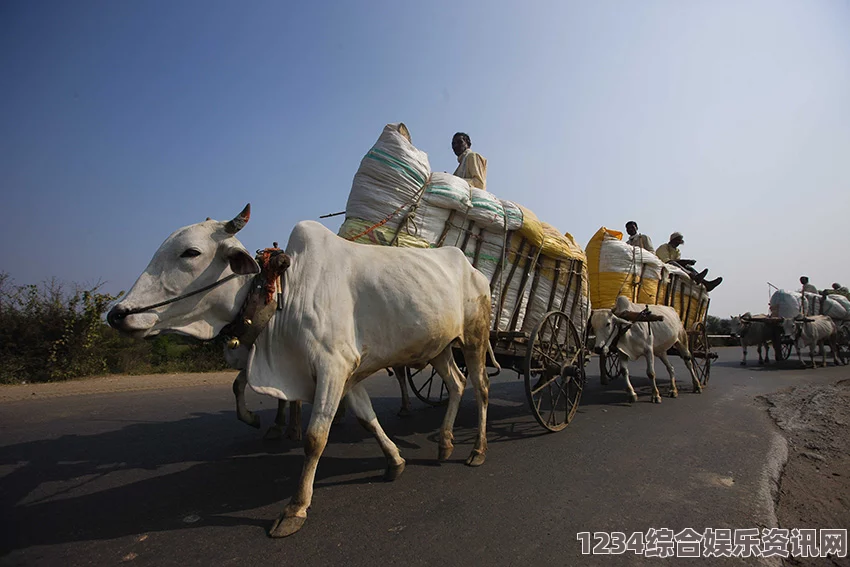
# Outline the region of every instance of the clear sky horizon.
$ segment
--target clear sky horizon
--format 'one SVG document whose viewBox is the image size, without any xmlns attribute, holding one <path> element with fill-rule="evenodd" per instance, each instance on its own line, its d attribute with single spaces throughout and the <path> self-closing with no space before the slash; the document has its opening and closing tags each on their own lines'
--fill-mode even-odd
<svg viewBox="0 0 850 567">
<path fill-rule="evenodd" d="M 850 286 L 850 264 L 843 260 L 850 203 L 850 3 L 836 0 L 577 2 L 230 2 L 197 0 L 0 2 L 0 129 L 0 179 L 3 191 L 0 268 L 21 285 L 53 278 L 83 285 L 103 281 L 105 291 L 128 290 L 164 238 L 176 228 L 209 218 L 230 219 L 249 201 L 254 214 L 239 238 L 251 250 L 286 240 L 295 222 L 343 210 L 356 168 L 387 122 L 404 122 L 436 171 L 453 171 L 457 163 L 449 144 L 454 131 L 469 132 L 476 150 L 488 159 L 488 190 L 517 202 L 585 245 L 601 225 L 620 230 L 632 218 L 658 247 L 676 230 L 685 234 L 683 253 L 725 280 L 712 294 L 712 315 L 766 311 L 769 283 L 792 289 L 804 273 L 820 288 L 837 281 Z M 324 223 L 336 231 L 340 216 Z"/>
</svg>

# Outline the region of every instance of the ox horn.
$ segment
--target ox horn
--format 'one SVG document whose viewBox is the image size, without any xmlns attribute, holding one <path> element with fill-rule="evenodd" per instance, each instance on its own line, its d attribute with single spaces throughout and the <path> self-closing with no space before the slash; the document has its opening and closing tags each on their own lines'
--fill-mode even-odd
<svg viewBox="0 0 850 567">
<path fill-rule="evenodd" d="M 245 208 L 236 216 L 225 224 L 225 231 L 230 234 L 234 234 L 240 231 L 246 225 L 250 218 L 250 203 L 245 206 Z"/>
</svg>

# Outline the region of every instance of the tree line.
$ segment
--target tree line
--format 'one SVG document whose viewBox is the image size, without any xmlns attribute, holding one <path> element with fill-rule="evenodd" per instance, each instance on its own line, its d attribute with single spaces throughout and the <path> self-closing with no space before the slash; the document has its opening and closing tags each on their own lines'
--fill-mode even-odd
<svg viewBox="0 0 850 567">
<path fill-rule="evenodd" d="M 68 287 L 54 279 L 38 285 L 16 285 L 7 273 L 0 272 L 0 384 L 57 381 L 80 377 L 114 373 L 133 374 L 172 372 L 209 371 L 225 369 L 222 340 L 203 342 L 175 335 L 163 335 L 144 341 L 122 336 L 104 322 L 104 317 L 113 302 L 124 294 L 112 295 L 100 291 L 102 284 L 84 287 L 75 285 Z"/>
<path fill-rule="evenodd" d="M 104 318 L 109 308 L 124 292 L 114 296 L 100 291 L 102 284 L 85 287 L 75 286 L 68 288 L 54 279 L 38 285 L 15 285 L 7 273 L 0 272 L 0 383 L 12 384 L 17 383 L 57 381 L 80 377 L 108 374 L 137 374 L 175 372 L 201 372 L 227 369 L 221 339 L 204 342 L 176 335 L 162 335 L 143 341 L 121 335 L 105 323 Z M 728 335 L 731 331 L 731 320 L 708 315 L 707 332 L 711 335 Z"/>
</svg>

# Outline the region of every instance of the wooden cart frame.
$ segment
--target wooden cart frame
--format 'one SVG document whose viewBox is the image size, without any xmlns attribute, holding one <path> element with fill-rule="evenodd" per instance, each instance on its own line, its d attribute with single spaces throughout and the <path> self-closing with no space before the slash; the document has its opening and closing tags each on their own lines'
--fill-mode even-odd
<svg viewBox="0 0 850 567">
<path fill-rule="evenodd" d="M 503 233 L 502 258 L 490 279 L 490 288 L 495 308 L 490 338 L 495 357 L 503 369 L 516 371 L 520 379 L 524 378 L 527 401 L 536 420 L 546 430 L 554 432 L 564 429 L 574 417 L 586 382 L 585 363 L 585 337 L 574 322 L 576 312 L 585 325 L 589 315 L 582 299 L 587 291 L 582 289 L 584 264 L 580 259 L 560 259 L 554 261 L 555 279 L 548 297 L 540 297 L 540 283 L 543 266 L 540 249 L 523 237 L 513 255 L 513 262 L 508 262 L 505 250 L 514 233 Z M 417 398 L 430 405 L 441 405 L 447 402 L 447 389 L 431 365 L 421 369 L 406 368 L 407 380 Z M 473 221 L 463 220 L 460 226 L 452 224 L 455 214 L 451 213 L 437 245 L 443 247 L 449 230 L 453 227 L 461 231 L 462 239 L 457 245 L 471 260 L 473 266 L 478 269 L 484 230 L 475 234 Z M 548 308 L 530 332 L 521 328 L 520 317 L 523 296 L 528 287 L 529 299 L 545 300 Z M 500 329 L 500 315 L 504 309 L 508 291 L 517 290 L 518 300 L 511 313 L 508 325 Z M 456 361 L 464 372 L 465 367 L 460 350 L 455 348 Z M 568 280 L 561 290 L 558 283 L 564 274 Z M 561 309 L 555 309 L 558 298 Z M 572 291 L 572 301 L 567 304 Z"/>
</svg>

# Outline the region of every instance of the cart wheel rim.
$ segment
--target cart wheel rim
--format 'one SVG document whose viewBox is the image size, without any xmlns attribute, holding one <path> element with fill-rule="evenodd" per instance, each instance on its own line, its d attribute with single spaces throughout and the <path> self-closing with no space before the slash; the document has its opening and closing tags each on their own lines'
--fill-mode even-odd
<svg viewBox="0 0 850 567">
<path fill-rule="evenodd" d="M 421 369 L 413 369 L 405 366 L 405 371 L 408 383 L 414 394 L 418 399 L 431 406 L 440 406 L 448 403 L 448 391 L 442 379 L 432 365 L 427 365 Z"/>
<path fill-rule="evenodd" d="M 584 365 L 585 361 L 584 344 L 575 326 L 565 313 L 558 311 L 546 313 L 531 334 L 526 354 L 525 375 L 526 395 L 534 417 L 541 426 L 550 431 L 559 431 L 565 428 L 573 418 L 578 407 L 586 379 Z"/>
<path fill-rule="evenodd" d="M 606 355 L 600 355 L 600 368 L 606 378 L 613 379 L 619 377 L 621 370 L 621 364 L 618 351 L 612 350 Z"/>
</svg>

